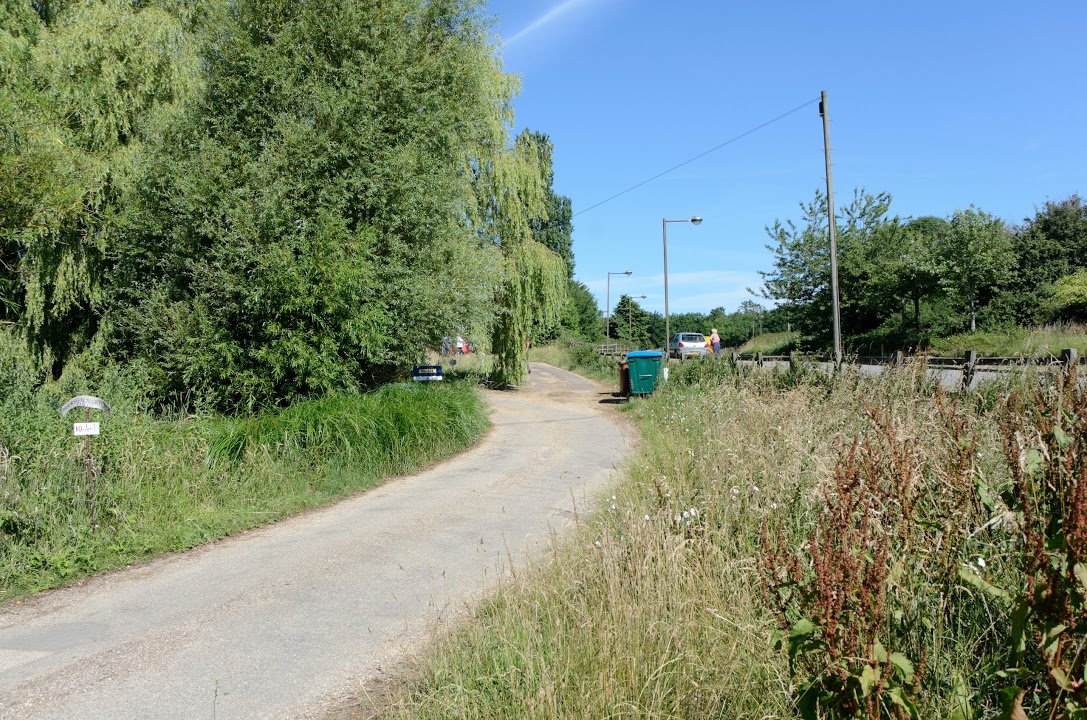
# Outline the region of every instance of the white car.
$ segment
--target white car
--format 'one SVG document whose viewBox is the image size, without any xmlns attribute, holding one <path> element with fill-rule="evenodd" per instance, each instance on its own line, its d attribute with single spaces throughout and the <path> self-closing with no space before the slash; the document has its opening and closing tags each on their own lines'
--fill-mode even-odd
<svg viewBox="0 0 1087 720">
<path fill-rule="evenodd" d="M 674 335 L 672 340 L 668 346 L 668 353 L 670 357 L 681 359 L 686 359 L 690 357 L 699 357 L 713 352 L 707 348 L 707 342 L 705 336 L 700 333 L 692 333 L 682 332 Z"/>
</svg>

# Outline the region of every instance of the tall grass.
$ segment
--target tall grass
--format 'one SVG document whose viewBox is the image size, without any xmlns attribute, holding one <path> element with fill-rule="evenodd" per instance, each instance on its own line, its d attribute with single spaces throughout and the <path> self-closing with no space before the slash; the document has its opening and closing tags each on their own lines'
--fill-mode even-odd
<svg viewBox="0 0 1087 720">
<path fill-rule="evenodd" d="M 930 352 L 937 355 L 957 356 L 974 349 L 984 356 L 1018 356 L 1044 359 L 1059 356 L 1063 348 L 1077 348 L 1081 354 L 1087 354 L 1087 326 L 1071 323 L 1060 323 L 1030 328 L 1019 327 L 996 331 L 982 331 L 974 333 L 965 333 L 932 340 Z"/>
<path fill-rule="evenodd" d="M 778 354 L 787 352 L 795 348 L 801 334 L 792 332 L 779 332 L 777 333 L 764 333 L 752 338 L 739 347 L 736 351 L 742 354 L 758 353 L 769 354 Z"/>
<path fill-rule="evenodd" d="M 110 371 L 95 393 L 113 403 L 113 413 L 99 416 L 102 434 L 89 440 L 96 476 L 91 484 L 79 440 L 72 437 L 71 416 L 62 420 L 58 407 L 70 396 L 88 390 L 84 378 L 69 376 L 35 390 L 28 385 L 6 395 L 0 408 L 0 601 L 152 556 L 186 548 L 347 496 L 388 476 L 408 472 L 471 446 L 488 428 L 485 406 L 470 385 L 457 384 L 392 384 L 373 394 L 336 396 L 300 403 L 281 411 L 243 418 L 185 415 L 163 420 L 145 411 L 133 398 L 140 396 L 131 379 Z"/>
<path fill-rule="evenodd" d="M 629 411 L 642 427 L 643 441 L 624 471 L 625 478 L 569 539 L 533 568 L 510 579 L 458 629 L 439 637 L 389 701 L 359 712 L 385 717 L 560 718 L 570 717 L 765 718 L 794 716 L 805 688 L 839 663 L 820 628 L 804 633 L 823 614 L 805 598 L 833 598 L 827 609 L 869 624 L 861 649 L 885 660 L 866 672 L 867 656 L 839 660 L 857 682 L 815 684 L 818 693 L 873 691 L 873 671 L 883 694 L 882 705 L 821 704 L 822 716 L 970 718 L 996 714 L 1002 702 L 999 679 L 1013 607 L 980 587 L 1015 585 L 1019 570 L 1013 551 L 1017 538 L 1007 502 L 1011 481 L 999 414 L 1019 378 L 964 396 L 946 396 L 915 366 L 871 378 L 849 371 L 833 378 L 814 370 L 789 373 L 730 367 L 725 363 L 685 363 L 656 395 Z M 822 544 L 830 527 L 843 539 L 837 581 L 812 562 L 812 537 Z M 886 557 L 878 588 L 848 583 L 845 573 L 871 567 Z M 858 506 L 841 493 L 850 477 L 883 489 Z M 872 536 L 853 520 L 878 516 L 886 531 Z M 771 595 L 788 587 L 781 561 L 797 569 L 793 595 Z M 864 516 L 848 513 L 836 525 L 825 513 L 836 507 L 863 508 Z M 849 545 L 887 534 L 885 550 Z M 895 524 L 900 502 L 909 502 L 911 524 Z M 986 583 L 965 583 L 960 569 L 969 569 Z M 877 647 L 893 652 L 899 677 Z M 841 607 L 836 592 L 858 594 Z M 776 555 L 772 548 L 774 536 L 785 541 Z M 813 587 L 814 580 L 847 584 Z"/>
</svg>

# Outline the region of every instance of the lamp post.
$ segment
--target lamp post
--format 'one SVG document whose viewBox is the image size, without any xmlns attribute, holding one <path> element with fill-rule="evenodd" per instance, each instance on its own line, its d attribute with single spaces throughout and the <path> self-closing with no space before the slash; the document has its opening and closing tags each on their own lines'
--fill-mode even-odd
<svg viewBox="0 0 1087 720">
<path fill-rule="evenodd" d="M 628 340 L 633 346 L 632 337 L 632 308 L 633 300 L 635 297 L 639 299 L 644 299 L 648 296 L 644 294 L 639 296 L 628 296 Z"/>
<path fill-rule="evenodd" d="M 668 299 L 668 272 L 667 249 L 667 224 L 671 222 L 689 222 L 696 226 L 702 223 L 702 219 L 700 216 L 696 215 L 689 219 L 674 220 L 662 219 L 662 229 L 664 260 L 664 298 L 665 312 L 666 330 L 664 347 L 666 358 L 668 354 L 668 344 L 670 337 L 670 321 Z"/>
<path fill-rule="evenodd" d="M 610 339 L 610 277 L 613 275 L 624 275 L 629 276 L 632 274 L 632 270 L 628 269 L 624 271 L 612 272 L 608 272 L 606 316 L 606 339 Z"/>
</svg>

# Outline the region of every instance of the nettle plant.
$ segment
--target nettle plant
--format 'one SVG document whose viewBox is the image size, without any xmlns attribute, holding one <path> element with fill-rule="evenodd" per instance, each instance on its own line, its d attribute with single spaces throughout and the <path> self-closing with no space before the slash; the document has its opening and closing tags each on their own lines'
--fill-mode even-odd
<svg viewBox="0 0 1087 720">
<path fill-rule="evenodd" d="M 1007 633 L 1007 666 L 995 672 L 1004 697 L 1006 718 L 1033 717 L 1072 720 L 1087 719 L 1087 459 L 1087 389 L 1083 375 L 1073 366 L 1031 392 L 1015 392 L 1003 406 L 1002 423 L 1005 455 L 1014 481 L 1006 499 L 1019 524 L 1018 561 L 1021 581 L 1016 588 L 1000 587 L 967 568 L 960 571 L 964 581 L 1009 604 L 1011 620 Z"/>
</svg>

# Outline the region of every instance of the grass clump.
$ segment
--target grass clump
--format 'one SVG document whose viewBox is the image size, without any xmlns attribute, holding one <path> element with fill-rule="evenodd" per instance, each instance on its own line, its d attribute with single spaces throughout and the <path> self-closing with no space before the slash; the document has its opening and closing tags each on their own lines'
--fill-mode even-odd
<svg viewBox="0 0 1087 720">
<path fill-rule="evenodd" d="M 916 363 L 871 378 L 849 369 L 834 377 L 812 369 L 785 372 L 694 362 L 684 364 L 654 396 L 629 408 L 644 433 L 641 445 L 624 470 L 625 479 L 575 533 L 529 571 L 510 579 L 408 674 L 392 701 L 372 711 L 383 717 L 641 717 L 980 718 L 1026 711 L 1031 717 L 1080 718 L 1084 657 L 1082 610 L 1087 587 L 1078 585 L 1087 552 L 1087 474 L 1077 461 L 1087 409 L 1081 378 L 1042 391 L 1034 372 L 965 394 L 944 394 Z M 1043 507 L 1039 494 L 1062 477 L 1058 500 L 1046 495 L 1048 525 L 1026 509 Z M 1021 527 L 1041 535 L 1024 548 Z M 1059 587 L 1060 601 L 1038 590 Z"/>
<path fill-rule="evenodd" d="M 408 472 L 473 445 L 489 426 L 483 401 L 469 384 L 393 384 L 373 393 L 332 396 L 298 403 L 280 411 L 237 418 L 184 414 L 165 419 L 141 407 L 138 379 L 113 370 L 95 387 L 73 372 L 35 389 L 28 382 L 0 396 L 0 601 L 70 582 L 74 579 L 158 555 L 187 548 L 345 497 L 392 475 Z M 113 413 L 98 416 L 103 434 L 90 440 L 96 477 L 89 482 L 79 440 L 72 437 L 71 415 L 62 420 L 58 409 L 67 398 L 90 390 L 112 403 Z"/>
</svg>

